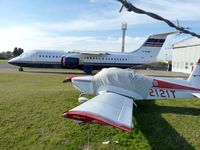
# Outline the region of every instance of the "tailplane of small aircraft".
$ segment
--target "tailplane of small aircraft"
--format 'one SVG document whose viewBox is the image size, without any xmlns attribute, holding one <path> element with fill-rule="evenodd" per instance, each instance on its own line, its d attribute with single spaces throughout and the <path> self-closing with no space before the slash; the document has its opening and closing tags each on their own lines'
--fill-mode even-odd
<svg viewBox="0 0 200 150">
<path fill-rule="evenodd" d="M 191 86 L 195 88 L 200 88 L 200 58 L 197 63 L 189 77 L 188 80 L 189 81 Z"/>
</svg>

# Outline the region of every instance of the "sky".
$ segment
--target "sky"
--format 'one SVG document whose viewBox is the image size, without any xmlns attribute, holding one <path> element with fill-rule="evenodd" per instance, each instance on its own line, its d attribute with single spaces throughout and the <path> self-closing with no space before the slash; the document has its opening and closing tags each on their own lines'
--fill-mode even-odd
<svg viewBox="0 0 200 150">
<path fill-rule="evenodd" d="M 121 26 L 122 22 L 127 22 L 126 40 L 125 51 L 132 51 L 138 48 L 150 34 L 169 32 L 175 31 L 164 23 L 153 19 L 147 16 L 126 11 L 125 8 L 120 14 L 119 11 L 121 4 L 115 0 L 36 0 L 32 1 L 24 0 L 0 0 L 0 51 L 13 51 L 15 46 L 22 48 L 26 51 L 37 49 L 60 50 L 87 50 L 110 51 L 121 52 Z M 181 26 L 190 27 L 190 30 L 197 33 L 200 33 L 200 1 L 198 0 L 128 0 L 136 6 L 147 11 L 151 11 L 160 15 L 174 22 L 174 24 L 178 18 Z M 172 50 L 168 50 L 173 43 L 189 37 L 188 35 L 182 34 L 169 36 L 161 53 L 160 58 L 171 56 Z"/>
</svg>

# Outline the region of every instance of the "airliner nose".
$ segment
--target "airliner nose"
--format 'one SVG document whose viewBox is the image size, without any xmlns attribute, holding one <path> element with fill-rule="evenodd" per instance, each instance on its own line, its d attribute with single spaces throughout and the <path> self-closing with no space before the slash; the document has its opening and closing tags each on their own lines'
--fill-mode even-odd
<svg viewBox="0 0 200 150">
<path fill-rule="evenodd" d="M 13 62 L 12 58 L 11 60 L 8 61 L 9 64 L 12 64 Z"/>
<path fill-rule="evenodd" d="M 19 62 L 19 58 L 17 57 L 13 58 L 7 62 L 10 64 L 15 65 Z"/>
</svg>

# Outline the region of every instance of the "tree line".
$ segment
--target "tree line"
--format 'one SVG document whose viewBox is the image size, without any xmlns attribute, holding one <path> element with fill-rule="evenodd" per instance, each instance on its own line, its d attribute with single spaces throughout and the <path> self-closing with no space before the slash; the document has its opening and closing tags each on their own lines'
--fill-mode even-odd
<svg viewBox="0 0 200 150">
<path fill-rule="evenodd" d="M 20 55 L 25 51 L 21 48 L 17 48 L 16 46 L 12 52 L 11 51 L 1 52 L 0 55 L 0 59 L 8 59 L 19 56 Z"/>
</svg>

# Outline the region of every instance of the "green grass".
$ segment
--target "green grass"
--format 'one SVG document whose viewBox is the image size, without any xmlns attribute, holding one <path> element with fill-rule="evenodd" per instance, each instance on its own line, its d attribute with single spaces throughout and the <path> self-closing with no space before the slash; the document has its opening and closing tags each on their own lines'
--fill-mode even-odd
<svg viewBox="0 0 200 150">
<path fill-rule="evenodd" d="M 131 134 L 122 131 L 108 126 L 94 125 L 96 124 L 80 126 L 73 121 L 61 117 L 61 113 L 78 105 L 77 98 L 80 93 L 69 84 L 63 84 L 62 81 L 65 75 L 61 74 L 43 74 L 30 72 L 28 73 L 0 73 L 0 149 L 4 150 L 7 149 L 83 149 L 87 147 L 87 136 L 89 131 L 90 137 L 90 146 L 94 149 L 148 149 L 157 149 L 161 150 L 176 149 L 200 149 L 200 100 L 196 99 L 165 101 L 155 101 L 147 102 L 145 101 L 137 102 L 138 107 L 134 109 L 134 128 Z M 118 140 L 119 144 L 102 145 L 102 142 L 107 140 L 113 141 Z"/>
<path fill-rule="evenodd" d="M 3 62 L 8 62 L 8 60 L 6 59 L 0 59 L 0 63 Z"/>
</svg>

